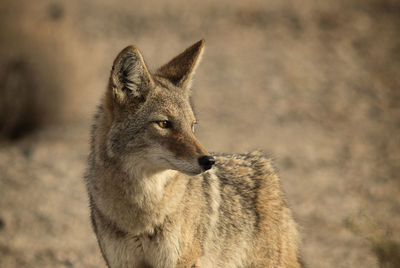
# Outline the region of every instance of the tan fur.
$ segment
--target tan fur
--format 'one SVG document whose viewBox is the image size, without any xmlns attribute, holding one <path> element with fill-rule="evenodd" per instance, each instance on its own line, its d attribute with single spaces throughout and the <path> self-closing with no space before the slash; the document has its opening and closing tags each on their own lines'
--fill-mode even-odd
<svg viewBox="0 0 400 268">
<path fill-rule="evenodd" d="M 200 164 L 199 157 L 210 155 L 193 134 L 193 126 L 195 119 L 189 99 L 191 80 L 204 48 L 204 40 L 193 45 L 158 70 L 154 75 L 150 74 L 138 49 L 132 46 L 125 49 L 119 54 L 114 62 L 108 89 L 94 121 L 89 165 L 86 176 L 87 188 L 89 195 L 93 226 L 103 255 L 109 267 L 300 267 L 298 256 L 298 237 L 296 225 L 286 204 L 278 179 L 268 159 L 260 152 L 236 155 L 225 155 L 213 154 L 216 164 L 209 170 Z"/>
</svg>

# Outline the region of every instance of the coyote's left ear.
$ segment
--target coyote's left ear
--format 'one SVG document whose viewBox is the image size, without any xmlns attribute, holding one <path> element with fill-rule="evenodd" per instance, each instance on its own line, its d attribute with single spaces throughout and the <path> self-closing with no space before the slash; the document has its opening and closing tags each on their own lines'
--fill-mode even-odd
<svg viewBox="0 0 400 268">
<path fill-rule="evenodd" d="M 157 70 L 156 75 L 166 78 L 175 85 L 182 88 L 186 91 L 189 91 L 191 84 L 191 80 L 198 64 L 200 63 L 202 53 L 204 49 L 204 40 L 200 40 L 187 49 L 183 52 L 174 58 L 169 62 Z"/>
<path fill-rule="evenodd" d="M 137 103 L 143 102 L 146 98 L 148 93 L 154 85 L 154 83 L 140 52 L 135 46 L 129 46 L 120 52 L 114 62 L 112 69 L 110 82 L 113 95 L 113 98 L 120 103 Z"/>
</svg>

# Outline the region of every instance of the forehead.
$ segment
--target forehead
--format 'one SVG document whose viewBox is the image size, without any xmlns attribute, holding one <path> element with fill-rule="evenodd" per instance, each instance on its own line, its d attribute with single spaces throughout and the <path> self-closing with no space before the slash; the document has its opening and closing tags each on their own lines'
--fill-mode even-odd
<svg viewBox="0 0 400 268">
<path fill-rule="evenodd" d="M 174 117 L 178 117 L 182 116 L 187 117 L 194 118 L 193 110 L 188 99 L 183 92 L 179 88 L 175 88 L 165 87 L 161 85 L 157 85 L 157 86 L 149 97 L 149 102 L 152 111 L 158 113 L 162 113 L 168 116 Z"/>
</svg>

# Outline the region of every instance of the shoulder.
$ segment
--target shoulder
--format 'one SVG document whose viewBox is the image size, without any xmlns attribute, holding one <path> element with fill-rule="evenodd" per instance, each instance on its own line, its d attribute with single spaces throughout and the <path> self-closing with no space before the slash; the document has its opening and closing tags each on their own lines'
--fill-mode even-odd
<svg viewBox="0 0 400 268">
<path fill-rule="evenodd" d="M 252 151 L 252 152 L 240 154 L 233 154 L 215 153 L 211 154 L 216 158 L 216 167 L 225 169 L 228 168 L 253 167 L 252 168 L 260 169 L 273 170 L 272 161 L 264 152 L 260 151 Z"/>
<path fill-rule="evenodd" d="M 239 154 L 225 154 L 213 153 L 213 155 L 216 159 L 214 170 L 215 174 L 221 179 L 230 179 L 235 178 L 239 179 L 248 178 L 258 179 L 268 177 L 273 177 L 275 173 L 273 168 L 271 159 L 262 151 L 254 151 L 249 153 Z"/>
</svg>

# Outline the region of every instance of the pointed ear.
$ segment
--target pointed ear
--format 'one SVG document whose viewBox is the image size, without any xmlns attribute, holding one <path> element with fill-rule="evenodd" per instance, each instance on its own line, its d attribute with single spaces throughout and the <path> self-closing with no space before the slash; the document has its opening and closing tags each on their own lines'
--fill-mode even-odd
<svg viewBox="0 0 400 268">
<path fill-rule="evenodd" d="M 147 68 L 140 51 L 134 46 L 129 46 L 120 52 L 114 62 L 111 74 L 110 83 L 113 96 L 119 103 L 136 102 L 143 102 L 145 99 L 150 89 L 153 88 L 154 84 L 152 77 Z"/>
<path fill-rule="evenodd" d="M 200 62 L 202 53 L 204 49 L 204 40 L 201 40 L 196 43 L 174 58 L 169 62 L 157 70 L 156 74 L 167 79 L 175 85 L 182 88 L 189 89 L 191 85 L 191 80 L 198 64 Z"/>
</svg>

